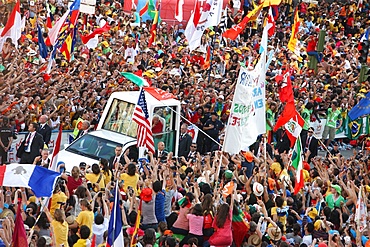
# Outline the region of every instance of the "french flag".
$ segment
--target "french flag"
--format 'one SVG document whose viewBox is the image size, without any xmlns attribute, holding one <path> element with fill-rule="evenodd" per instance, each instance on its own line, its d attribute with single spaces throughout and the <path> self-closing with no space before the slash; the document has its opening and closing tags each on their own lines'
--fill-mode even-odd
<svg viewBox="0 0 370 247">
<path fill-rule="evenodd" d="M 119 246 L 125 247 L 124 246 L 124 239 L 122 229 L 123 224 L 122 223 L 122 212 L 120 208 L 119 201 L 120 198 L 118 183 L 116 182 L 115 194 L 114 199 L 114 203 L 110 217 L 108 229 L 108 237 L 106 245 L 106 247 Z"/>
<path fill-rule="evenodd" d="M 0 30 L 0 51 L 1 51 L 5 42 L 7 38 L 11 38 L 12 42 L 15 46 L 17 49 L 18 45 L 18 41 L 21 37 L 21 33 L 22 23 L 20 9 L 20 1 L 17 1 L 12 11 L 4 28 Z"/>
<path fill-rule="evenodd" d="M 56 142 L 54 149 L 53 148 L 52 158 L 51 160 L 49 169 L 54 171 L 58 171 L 57 170 L 58 154 L 60 150 L 61 145 L 62 133 L 62 125 L 60 125 L 60 126 Z"/>
<path fill-rule="evenodd" d="M 4 166 L 0 166 L 0 186 L 15 187 L 24 187 L 32 189 L 36 197 L 48 197 L 52 196 L 53 189 L 56 181 L 60 174 L 54 171 L 49 170 L 43 167 L 29 164 L 12 164 Z"/>
<path fill-rule="evenodd" d="M 52 28 L 52 24 L 54 20 L 53 16 L 50 10 L 49 4 L 47 2 L 46 6 L 47 10 L 47 24 L 46 22 L 47 28 L 51 29 Z"/>
</svg>

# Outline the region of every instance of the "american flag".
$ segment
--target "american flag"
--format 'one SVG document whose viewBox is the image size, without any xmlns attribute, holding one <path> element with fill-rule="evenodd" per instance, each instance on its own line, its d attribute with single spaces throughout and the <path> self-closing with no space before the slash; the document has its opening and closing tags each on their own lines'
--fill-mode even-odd
<svg viewBox="0 0 370 247">
<path fill-rule="evenodd" d="M 135 108 L 132 120 L 138 124 L 137 133 L 137 147 L 145 147 L 150 151 L 153 153 L 155 152 L 153 136 L 152 135 L 151 124 L 149 120 L 149 117 L 147 105 L 145 97 L 145 94 L 143 89 L 141 89 L 138 102 Z"/>
</svg>

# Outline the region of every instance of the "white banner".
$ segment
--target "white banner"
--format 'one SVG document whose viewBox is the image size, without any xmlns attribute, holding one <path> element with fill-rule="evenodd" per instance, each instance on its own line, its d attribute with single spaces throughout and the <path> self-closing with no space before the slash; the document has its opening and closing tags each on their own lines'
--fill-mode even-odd
<svg viewBox="0 0 370 247">
<path fill-rule="evenodd" d="M 249 146 L 253 144 L 259 135 L 266 132 L 265 105 L 265 74 L 266 54 L 265 51 L 262 55 L 260 60 L 253 71 L 242 67 L 240 71 L 235 91 L 231 110 L 225 137 L 224 146 L 224 151 L 228 152 L 232 154 L 238 153 L 242 150 L 248 150 Z"/>
</svg>

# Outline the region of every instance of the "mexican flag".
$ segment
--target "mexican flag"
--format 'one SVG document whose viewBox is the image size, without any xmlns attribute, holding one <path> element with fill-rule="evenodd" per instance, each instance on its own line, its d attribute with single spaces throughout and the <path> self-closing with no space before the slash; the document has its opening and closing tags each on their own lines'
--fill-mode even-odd
<svg viewBox="0 0 370 247">
<path fill-rule="evenodd" d="M 295 143 L 297 138 L 300 134 L 304 125 L 304 120 L 297 111 L 295 111 L 295 115 L 284 125 L 287 132 L 288 138 L 290 139 L 291 147 L 293 147 L 294 143 Z"/>
<path fill-rule="evenodd" d="M 295 143 L 295 144 L 292 157 L 292 165 L 296 170 L 296 178 L 294 190 L 294 194 L 296 194 L 304 187 L 303 168 L 303 157 L 301 143 L 301 139 L 299 135 L 298 136 Z"/>
<path fill-rule="evenodd" d="M 137 86 L 142 87 L 146 87 L 150 86 L 148 82 L 145 79 L 134 74 L 129 72 L 121 72 L 120 74 L 137 85 Z"/>
</svg>

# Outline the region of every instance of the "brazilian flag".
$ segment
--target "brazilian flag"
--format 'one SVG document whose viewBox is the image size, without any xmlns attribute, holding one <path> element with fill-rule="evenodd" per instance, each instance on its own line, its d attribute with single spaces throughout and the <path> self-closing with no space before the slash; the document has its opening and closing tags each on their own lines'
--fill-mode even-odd
<svg viewBox="0 0 370 247">
<path fill-rule="evenodd" d="M 359 119 L 353 121 L 349 121 L 348 125 L 347 136 L 348 138 L 353 140 L 358 139 L 358 137 L 362 134 L 363 130 L 363 118 L 359 118 Z"/>
</svg>

